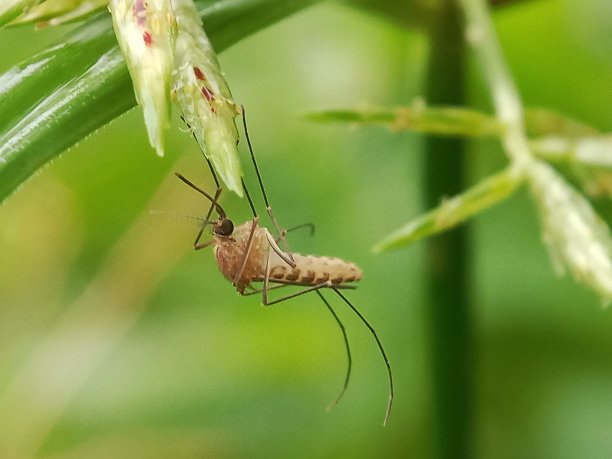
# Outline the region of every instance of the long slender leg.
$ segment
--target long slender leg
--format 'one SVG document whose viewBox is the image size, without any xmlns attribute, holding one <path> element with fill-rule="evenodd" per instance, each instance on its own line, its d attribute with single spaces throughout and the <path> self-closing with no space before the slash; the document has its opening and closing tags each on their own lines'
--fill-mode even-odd
<svg viewBox="0 0 612 459">
<path fill-rule="evenodd" d="M 220 183 L 215 172 L 211 162 L 210 161 L 207 157 L 205 157 L 210 170 L 212 176 L 214 181 L 217 188 L 220 188 Z"/>
<path fill-rule="evenodd" d="M 233 283 L 235 284 L 238 282 L 242 275 L 248 259 L 252 247 L 252 243 L 255 231 L 259 218 L 255 217 L 252 221 L 252 223 L 246 247 L 241 262 L 240 269 L 238 273 L 234 278 Z"/>
<path fill-rule="evenodd" d="M 248 286 L 252 290 L 243 294 L 243 296 L 250 296 L 256 294 L 260 294 L 264 291 L 262 289 L 258 289 L 254 287 L 251 285 Z M 268 288 L 268 291 L 275 290 L 286 287 L 292 285 L 290 284 L 279 284 L 281 285 L 277 285 Z"/>
<path fill-rule="evenodd" d="M 315 225 L 312 223 L 305 223 L 290 228 L 285 230 L 280 231 L 283 237 L 284 237 L 290 232 L 306 227 L 310 228 L 310 235 L 313 236 L 315 232 Z M 280 241 L 280 236 L 275 239 L 275 243 Z"/>
<path fill-rule="evenodd" d="M 175 175 L 182 181 L 190 187 L 198 192 L 204 196 L 210 201 L 217 211 L 221 218 L 226 218 L 227 214 L 222 207 L 212 196 L 202 189 L 189 180 L 181 174 L 175 171 Z"/>
<path fill-rule="evenodd" d="M 266 206 L 266 210 L 281 241 L 284 249 L 287 253 L 289 258 L 293 261 L 293 258 L 289 247 L 275 218 L 267 196 L 255 157 L 253 151 L 251 142 L 249 137 L 246 120 L 246 111 L 243 105 L 242 108 L 242 116 L 244 129 L 251 158 L 255 169 L 259 184 L 264 200 Z"/>
<path fill-rule="evenodd" d="M 219 182 L 213 167 L 209 159 L 207 157 L 206 160 L 212 176 L 217 188 L 213 200 L 204 220 L 208 221 L 215 207 L 215 204 L 218 200 L 221 194 L 222 190 Z M 194 247 L 197 251 L 199 246 L 201 249 L 199 242 L 202 235 L 205 229 L 207 224 L 205 222 L 201 227 L 194 242 Z"/>
<path fill-rule="evenodd" d="M 327 410 L 330 410 L 337 405 L 340 400 L 346 391 L 348 387 L 352 366 L 352 359 L 347 335 L 346 330 L 342 322 L 329 303 L 322 294 L 320 290 L 316 290 L 316 292 L 321 299 L 325 304 L 335 319 L 341 330 L 343 337 L 347 354 L 348 365 L 345 379 L 343 387 L 340 393 L 333 402 L 328 405 Z"/>
<path fill-rule="evenodd" d="M 205 221 L 210 221 L 209 220 L 213 210 L 214 210 L 215 206 L 214 202 L 216 202 L 221 194 L 222 190 L 221 188 L 217 188 L 214 196 L 214 200 L 209 209 L 205 218 Z M 206 227 L 207 223 L 205 222 L 201 226 L 196 238 L 194 242 L 194 249 L 198 250 L 204 247 L 199 242 L 204 231 Z"/>
<path fill-rule="evenodd" d="M 196 250 L 200 250 L 204 248 L 208 247 L 215 244 L 216 242 L 215 238 L 202 243 L 198 243 L 194 244 L 194 249 Z"/>
<path fill-rule="evenodd" d="M 208 221 L 217 201 L 220 195 L 222 190 L 219 181 L 212 165 L 210 161 L 203 152 L 205 158 L 216 186 L 217 188 L 214 199 L 208 212 L 207 213 L 205 220 Z M 201 227 L 196 238 L 194 242 L 194 248 L 198 250 L 211 244 L 206 243 L 203 245 L 198 243 L 199 241 L 207 224 L 208 223 L 204 223 Z M 197 144 L 198 140 L 193 130 L 192 126 L 188 123 L 183 115 L 181 115 L 180 118 L 186 125 L 191 132 Z"/>
<path fill-rule="evenodd" d="M 276 286 L 271 288 L 268 287 L 270 270 L 269 265 L 270 256 L 271 252 L 269 250 L 266 265 L 266 273 L 264 279 L 264 285 L 262 291 L 262 304 L 266 306 L 273 305 L 292 298 L 314 291 L 318 294 L 336 320 L 342 332 L 347 353 L 348 365 L 346 376 L 343 388 L 337 398 L 326 408 L 329 410 L 337 404 L 344 394 L 348 386 L 352 367 L 352 359 L 348 339 L 345 328 L 340 319 L 327 301 L 320 292 L 320 289 L 325 288 L 329 288 L 333 285 L 328 281 L 285 296 L 269 302 L 267 295 L 269 291 L 280 287 Z"/>
<path fill-rule="evenodd" d="M 384 360 L 387 370 L 389 385 L 389 398 L 386 412 L 383 424 L 386 426 L 388 419 L 390 415 L 394 396 L 394 388 L 391 367 L 385 351 L 381 342 L 375 330 L 364 317 L 338 289 L 331 285 L 332 290 L 347 304 L 366 326 L 370 331 L 376 342 Z"/>
<path fill-rule="evenodd" d="M 318 290 L 322 288 L 329 288 L 328 281 L 311 287 L 306 288 L 302 290 L 268 302 L 267 295 L 267 291 L 265 288 L 262 292 L 262 302 L 264 306 L 268 306 L 279 303 L 286 300 L 297 297 L 310 292 Z"/>
<path fill-rule="evenodd" d="M 300 286 L 307 287 L 310 285 L 297 283 L 293 281 L 291 281 L 280 279 L 274 279 L 271 281 L 275 284 L 282 284 L 288 286 Z M 358 285 L 342 284 L 335 284 L 334 287 L 341 290 L 353 290 L 357 289 Z M 255 279 L 254 282 L 264 281 L 263 277 L 262 279 Z M 270 290 L 272 289 L 274 288 L 270 288 Z"/>
<path fill-rule="evenodd" d="M 270 234 L 266 230 L 266 237 L 270 246 L 279 257 L 288 264 L 291 268 L 295 268 L 296 264 L 292 258 L 288 258 L 288 254 L 282 251 Z"/>
<path fill-rule="evenodd" d="M 243 178 L 241 178 L 241 180 L 242 186 L 246 196 L 254 218 L 258 216 L 254 205 Z"/>
<path fill-rule="evenodd" d="M 306 288 L 298 292 L 293 293 L 272 301 L 268 301 L 268 293 L 269 289 L 270 261 L 271 252 L 269 248 L 266 261 L 265 274 L 263 282 L 262 297 L 262 305 L 267 306 L 279 303 L 288 299 L 293 298 L 312 291 L 315 291 L 321 288 L 329 287 L 333 284 L 329 281 L 310 287 Z"/>
<path fill-rule="evenodd" d="M 281 242 L 283 247 L 288 255 L 291 259 L 293 261 L 292 253 L 282 231 L 274 216 L 273 212 L 271 207 L 266 202 L 266 210 L 271 220 Z"/>
</svg>

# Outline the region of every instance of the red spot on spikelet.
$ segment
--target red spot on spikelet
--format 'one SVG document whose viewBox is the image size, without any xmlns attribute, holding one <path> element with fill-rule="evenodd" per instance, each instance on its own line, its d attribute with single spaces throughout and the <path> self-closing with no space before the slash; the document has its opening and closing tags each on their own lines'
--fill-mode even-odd
<svg viewBox="0 0 612 459">
<path fill-rule="evenodd" d="M 196 66 L 193 67 L 196 79 L 203 81 L 207 80 L 201 69 Z"/>
<path fill-rule="evenodd" d="M 214 100 L 214 95 L 211 90 L 210 90 L 206 87 L 202 87 L 201 91 L 202 95 L 206 98 L 206 100 L 210 102 L 210 101 Z"/>
<path fill-rule="evenodd" d="M 152 45 L 153 40 L 151 35 L 149 32 L 145 31 L 144 33 L 143 31 L 143 40 L 145 44 L 147 47 L 151 47 Z"/>
</svg>

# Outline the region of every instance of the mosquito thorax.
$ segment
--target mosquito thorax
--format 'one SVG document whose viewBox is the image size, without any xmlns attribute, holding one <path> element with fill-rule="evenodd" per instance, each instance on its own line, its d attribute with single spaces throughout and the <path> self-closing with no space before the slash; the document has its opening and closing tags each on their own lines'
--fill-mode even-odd
<svg viewBox="0 0 612 459">
<path fill-rule="evenodd" d="M 228 218 L 224 218 L 217 223 L 214 227 L 214 234 L 221 236 L 229 236 L 233 233 L 234 225 L 232 221 Z"/>
</svg>

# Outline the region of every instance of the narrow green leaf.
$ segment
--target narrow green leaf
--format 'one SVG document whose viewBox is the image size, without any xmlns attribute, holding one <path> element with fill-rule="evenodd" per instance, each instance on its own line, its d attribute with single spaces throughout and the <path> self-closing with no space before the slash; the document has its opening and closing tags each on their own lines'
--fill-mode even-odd
<svg viewBox="0 0 612 459">
<path fill-rule="evenodd" d="M 26 62 L 15 67 L 0 77 L 0 201 L 6 198 L 12 191 L 41 167 L 64 150 L 134 106 L 135 102 L 130 78 L 114 38 L 109 14 L 93 17 L 70 38 L 38 54 Z M 198 4 L 209 35 L 217 51 L 222 51 L 240 39 L 312 4 L 318 0 L 199 0 Z"/>
<path fill-rule="evenodd" d="M 86 72 L 100 57 L 116 46 L 116 42 L 109 15 L 106 13 L 98 15 L 74 31 L 62 41 L 36 54 L 30 58 L 16 65 L 0 76 L 0 136 L 5 133 L 31 111 L 46 97 L 55 90 Z"/>
<path fill-rule="evenodd" d="M 314 112 L 306 115 L 307 119 L 314 121 L 327 122 L 347 122 L 361 124 L 380 124 L 388 126 L 391 130 L 398 131 L 407 130 L 432 134 L 443 135 L 478 136 L 498 136 L 504 133 L 504 126 L 492 116 L 473 110 L 456 107 L 430 107 L 420 103 L 416 103 L 409 107 L 403 107 L 391 109 L 340 110 L 334 111 Z"/>
<path fill-rule="evenodd" d="M 371 109 L 329 110 L 305 114 L 307 119 L 319 122 L 339 122 L 361 124 L 377 124 L 384 125 L 395 131 L 406 130 L 441 135 L 482 136 L 500 136 L 504 134 L 504 125 L 493 116 L 474 110 L 458 107 L 428 106 L 418 100 L 410 107 Z M 598 130 L 583 123 L 550 110 L 538 108 L 525 109 L 525 119 L 526 129 L 531 137 L 541 137 L 553 135 L 571 139 L 579 137 L 594 137 L 600 134 Z"/>
<path fill-rule="evenodd" d="M 100 119 L 94 108 L 101 99 L 110 105 L 103 110 L 110 120 L 115 118 L 135 104 L 132 88 L 128 85 L 117 84 L 124 80 L 126 71 L 123 65 L 123 57 L 118 48 L 114 48 L 99 58 L 97 62 L 82 75 L 56 90 L 48 96 L 10 130 L 0 137 L 0 196 L 4 196 L 17 187 L 26 177 L 58 154 L 89 133 L 99 127 Z M 63 132 L 68 126 L 70 132 Z"/>
<path fill-rule="evenodd" d="M 516 168 L 510 167 L 501 172 L 485 179 L 475 186 L 452 198 L 444 200 L 437 208 L 416 218 L 375 245 L 374 252 L 381 252 L 401 248 L 427 236 L 448 230 L 489 207 L 502 201 L 509 197 L 523 181 L 523 177 Z"/>
</svg>

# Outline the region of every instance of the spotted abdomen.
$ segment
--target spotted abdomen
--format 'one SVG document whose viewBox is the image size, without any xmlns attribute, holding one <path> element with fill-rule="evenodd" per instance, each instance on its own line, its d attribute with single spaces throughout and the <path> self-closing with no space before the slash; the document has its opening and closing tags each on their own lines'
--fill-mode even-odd
<svg viewBox="0 0 612 459">
<path fill-rule="evenodd" d="M 294 253 L 293 257 L 296 264 L 295 268 L 291 268 L 288 264 L 278 257 L 273 257 L 270 266 L 270 274 L 269 279 L 272 281 L 284 282 L 299 285 L 307 285 L 312 286 L 324 283 L 328 281 L 336 285 L 359 281 L 362 276 L 362 271 L 354 264 L 338 258 L 324 257 L 308 255 L 303 255 Z"/>
</svg>

